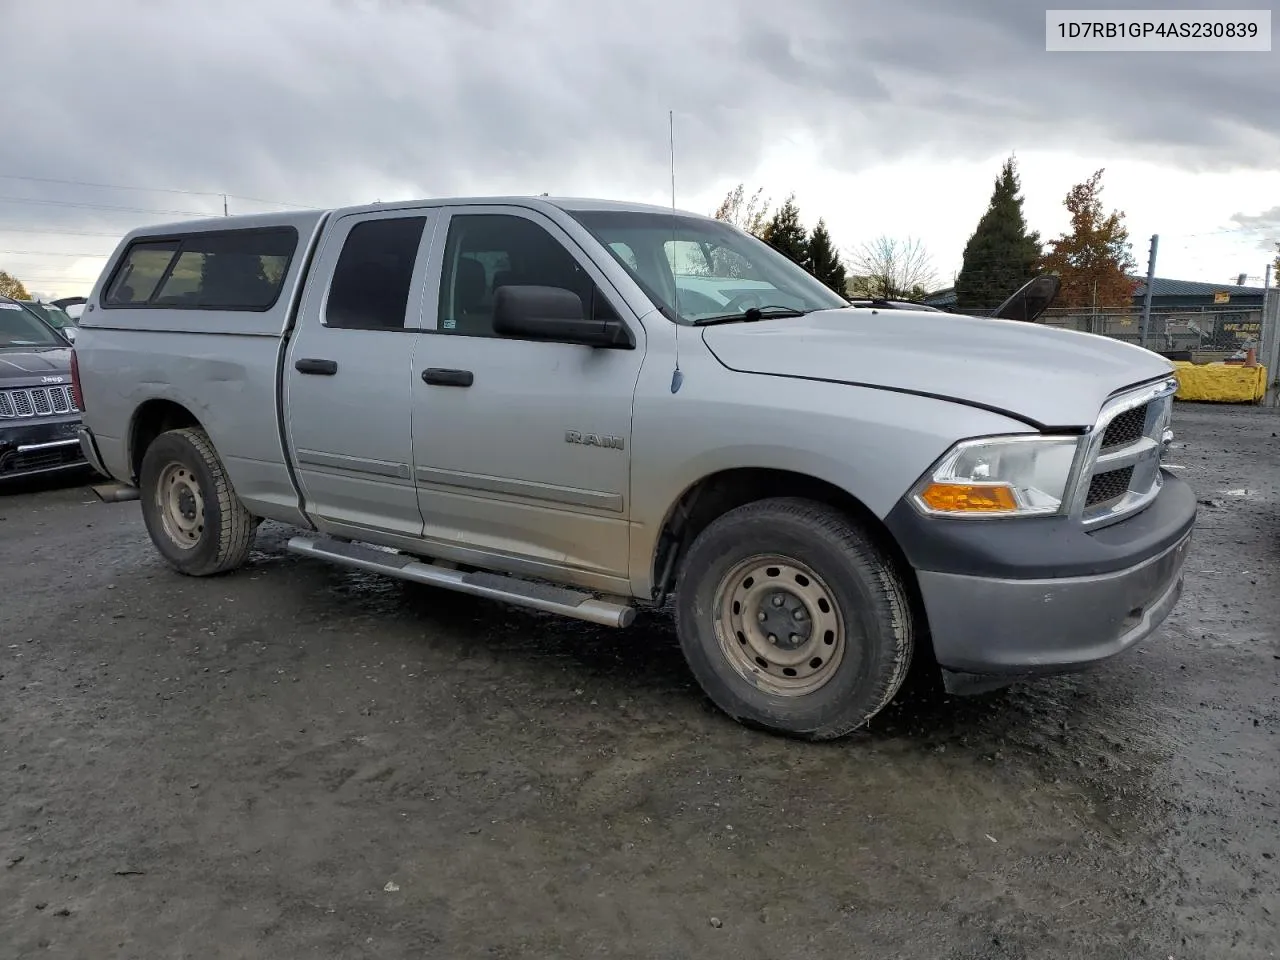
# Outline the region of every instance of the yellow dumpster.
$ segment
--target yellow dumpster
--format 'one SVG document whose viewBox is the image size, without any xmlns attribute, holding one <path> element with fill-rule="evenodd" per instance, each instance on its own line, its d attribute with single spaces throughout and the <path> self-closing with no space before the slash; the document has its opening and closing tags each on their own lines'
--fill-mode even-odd
<svg viewBox="0 0 1280 960">
<path fill-rule="evenodd" d="M 1228 364 L 1220 362 L 1204 364 L 1195 364 L 1183 361 L 1173 361 L 1179 386 L 1175 399 L 1201 402 L 1254 403 L 1265 397 L 1267 379 L 1266 370 L 1262 365 L 1247 367 L 1241 364 Z"/>
</svg>

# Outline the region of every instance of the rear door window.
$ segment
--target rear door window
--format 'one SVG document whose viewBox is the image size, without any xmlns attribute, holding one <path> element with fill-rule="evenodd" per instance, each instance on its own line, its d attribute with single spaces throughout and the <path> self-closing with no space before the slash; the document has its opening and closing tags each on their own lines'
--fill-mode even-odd
<svg viewBox="0 0 1280 960">
<path fill-rule="evenodd" d="M 325 312 L 324 325 L 335 328 L 358 329 L 404 329 L 411 283 L 426 219 L 422 216 L 373 219 L 354 224 L 347 236 L 335 267 Z"/>
</svg>

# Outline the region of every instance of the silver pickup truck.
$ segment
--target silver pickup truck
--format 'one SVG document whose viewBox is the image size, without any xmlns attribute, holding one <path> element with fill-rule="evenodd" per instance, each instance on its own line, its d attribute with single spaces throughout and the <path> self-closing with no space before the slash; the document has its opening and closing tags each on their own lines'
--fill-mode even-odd
<svg viewBox="0 0 1280 960">
<path fill-rule="evenodd" d="M 805 738 L 834 738 L 860 727 L 891 701 L 914 659 L 940 667 L 948 690 L 971 693 L 1030 676 L 1083 668 L 1125 650 L 1151 633 L 1176 605 L 1197 504 L 1191 489 L 1162 468 L 1176 385 L 1169 362 L 1136 346 L 1017 321 L 854 306 L 759 240 L 715 219 L 633 204 L 543 198 L 441 200 L 191 222 L 135 231 L 121 241 L 86 303 L 72 359 L 86 457 L 106 474 L 138 487 L 145 524 L 160 555 L 181 573 L 202 577 L 241 567 L 263 517 L 299 528 L 288 549 L 313 558 L 622 628 L 640 606 L 673 604 L 675 628 L 690 668 L 712 701 L 738 721 Z"/>
</svg>

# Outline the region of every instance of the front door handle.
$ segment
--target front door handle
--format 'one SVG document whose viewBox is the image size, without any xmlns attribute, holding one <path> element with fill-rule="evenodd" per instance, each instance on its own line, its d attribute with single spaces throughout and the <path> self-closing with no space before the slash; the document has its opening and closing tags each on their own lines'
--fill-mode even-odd
<svg viewBox="0 0 1280 960">
<path fill-rule="evenodd" d="M 466 370 L 438 368 L 428 368 L 421 373 L 422 380 L 429 385 L 464 387 L 469 387 L 473 384 L 474 378 L 472 371 Z"/>
<path fill-rule="evenodd" d="M 295 361 L 295 368 L 298 372 L 306 374 L 332 376 L 337 373 L 338 366 L 336 361 L 326 359 L 310 358 L 302 358 Z"/>
</svg>

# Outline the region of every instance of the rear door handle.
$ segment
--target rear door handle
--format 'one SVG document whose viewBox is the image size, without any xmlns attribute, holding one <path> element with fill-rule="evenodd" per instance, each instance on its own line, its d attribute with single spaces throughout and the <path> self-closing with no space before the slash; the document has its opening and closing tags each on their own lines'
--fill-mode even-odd
<svg viewBox="0 0 1280 960">
<path fill-rule="evenodd" d="M 298 372 L 306 374 L 332 376 L 337 373 L 338 366 L 336 361 L 326 359 L 310 358 L 302 358 L 295 361 L 295 368 Z"/>
<path fill-rule="evenodd" d="M 466 370 L 435 368 L 428 368 L 421 373 L 422 380 L 429 385 L 464 387 L 469 387 L 473 384 L 474 378 L 472 371 Z"/>
</svg>

